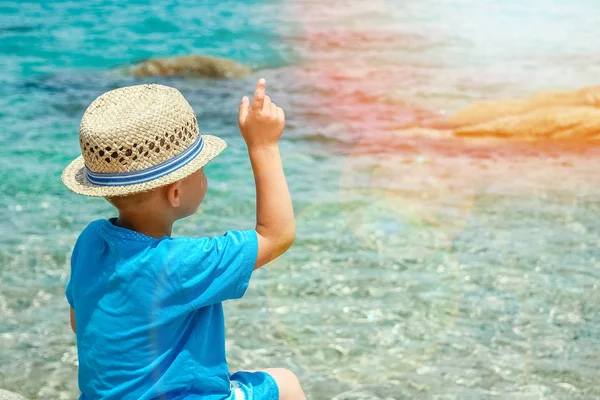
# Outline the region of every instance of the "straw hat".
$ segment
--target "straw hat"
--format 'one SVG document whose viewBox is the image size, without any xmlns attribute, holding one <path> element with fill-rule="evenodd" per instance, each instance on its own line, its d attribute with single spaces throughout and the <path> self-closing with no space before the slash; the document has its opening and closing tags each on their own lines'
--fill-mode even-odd
<svg viewBox="0 0 600 400">
<path fill-rule="evenodd" d="M 119 88 L 103 94 L 90 104 L 81 120 L 79 136 L 82 155 L 72 161 L 62 174 L 62 180 L 69 189 L 79 194 L 101 197 L 116 197 L 145 191 L 178 181 L 197 171 L 225 149 L 227 144 L 217 136 L 200 135 L 194 110 L 177 89 L 160 85 L 150 84 Z"/>
</svg>

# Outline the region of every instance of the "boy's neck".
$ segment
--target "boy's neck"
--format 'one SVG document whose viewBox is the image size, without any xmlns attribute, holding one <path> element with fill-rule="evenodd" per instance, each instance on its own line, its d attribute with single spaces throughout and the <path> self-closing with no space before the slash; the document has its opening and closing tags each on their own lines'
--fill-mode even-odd
<svg viewBox="0 0 600 400">
<path fill-rule="evenodd" d="M 117 226 L 138 232 L 147 236 L 155 238 L 161 238 L 165 236 L 170 236 L 172 232 L 172 226 L 174 221 L 158 219 L 146 216 L 142 217 L 139 215 L 131 215 L 120 212 L 118 217 L 115 222 Z"/>
</svg>

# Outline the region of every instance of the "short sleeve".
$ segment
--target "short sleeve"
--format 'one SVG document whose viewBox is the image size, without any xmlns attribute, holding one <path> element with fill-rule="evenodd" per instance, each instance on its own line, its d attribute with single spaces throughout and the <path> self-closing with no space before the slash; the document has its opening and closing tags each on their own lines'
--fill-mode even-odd
<svg viewBox="0 0 600 400">
<path fill-rule="evenodd" d="M 258 246 L 257 234 L 253 229 L 246 231 L 229 231 L 224 235 L 211 238 L 178 238 L 171 240 L 170 246 L 175 246 L 170 252 L 170 258 L 176 254 L 181 260 L 177 268 L 182 290 L 193 309 L 220 302 L 230 299 L 241 298 L 246 291 L 257 258 Z"/>
</svg>

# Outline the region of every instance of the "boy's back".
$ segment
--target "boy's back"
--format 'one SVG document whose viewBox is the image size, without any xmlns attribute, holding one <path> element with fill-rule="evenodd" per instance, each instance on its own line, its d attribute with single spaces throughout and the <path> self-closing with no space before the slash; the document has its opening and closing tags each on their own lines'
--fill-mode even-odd
<svg viewBox="0 0 600 400">
<path fill-rule="evenodd" d="M 94 393 L 105 399 L 122 399 L 125 394 L 140 399 L 151 399 L 163 396 L 169 399 L 187 398 L 220 399 L 226 398 L 230 391 L 229 374 L 225 356 L 224 322 L 221 301 L 243 296 L 255 264 L 257 249 L 257 239 L 254 231 L 235 231 L 216 238 L 153 238 L 116 226 L 109 220 L 99 220 L 90 224 L 80 236 L 73 253 L 71 279 L 67 288 L 67 298 L 76 312 L 79 351 L 80 387 L 83 393 Z"/>
</svg>

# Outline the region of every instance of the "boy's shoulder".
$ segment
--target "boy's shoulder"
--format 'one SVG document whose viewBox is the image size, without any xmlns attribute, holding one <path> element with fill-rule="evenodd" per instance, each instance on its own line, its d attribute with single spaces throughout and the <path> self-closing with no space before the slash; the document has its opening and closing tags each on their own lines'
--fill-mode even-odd
<svg viewBox="0 0 600 400">
<path fill-rule="evenodd" d="M 239 231 L 231 230 L 220 236 L 210 236 L 192 237 L 186 236 L 153 238 L 134 231 L 117 226 L 111 220 L 100 219 L 90 222 L 79 236 L 75 245 L 74 252 L 79 252 L 94 248 L 105 242 L 109 246 L 131 255 L 140 252 L 139 256 L 162 264 L 167 260 L 171 262 L 177 261 L 181 263 L 192 265 L 211 260 L 228 263 L 240 253 L 251 259 L 255 259 L 258 245 L 256 232 L 252 230 Z"/>
<path fill-rule="evenodd" d="M 96 233 L 100 230 L 102 226 L 107 220 L 103 219 L 99 219 L 91 222 L 82 230 L 78 237 L 80 238 L 84 236 L 88 235 L 92 233 Z"/>
<path fill-rule="evenodd" d="M 106 223 L 109 223 L 109 221 L 105 219 L 99 219 L 91 222 L 82 230 L 78 237 L 78 242 L 87 237 L 94 235 L 98 235 L 102 228 Z"/>
<path fill-rule="evenodd" d="M 107 223 L 109 223 L 109 220 L 105 219 L 98 219 L 91 222 L 86 226 L 82 232 L 83 233 L 85 232 L 96 231 L 101 228 L 101 227 Z"/>
</svg>

